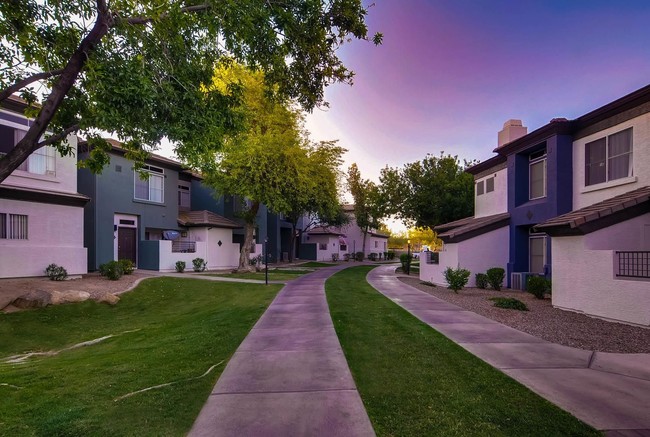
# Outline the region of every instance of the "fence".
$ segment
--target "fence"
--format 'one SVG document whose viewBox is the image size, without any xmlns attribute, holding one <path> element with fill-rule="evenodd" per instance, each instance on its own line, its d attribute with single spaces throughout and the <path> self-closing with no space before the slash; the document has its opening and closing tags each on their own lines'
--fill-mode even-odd
<svg viewBox="0 0 650 437">
<path fill-rule="evenodd" d="M 172 243 L 172 253 L 196 253 L 196 241 L 183 241 L 173 240 Z"/>
</svg>

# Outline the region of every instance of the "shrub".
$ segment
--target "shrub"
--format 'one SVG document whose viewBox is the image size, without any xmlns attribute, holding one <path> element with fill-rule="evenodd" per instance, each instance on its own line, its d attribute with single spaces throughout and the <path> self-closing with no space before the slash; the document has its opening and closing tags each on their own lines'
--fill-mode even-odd
<svg viewBox="0 0 650 437">
<path fill-rule="evenodd" d="M 68 274 L 65 268 L 57 265 L 53 263 L 47 266 L 45 270 L 46 275 L 48 276 L 50 280 L 57 281 L 62 281 L 67 278 Z"/>
<path fill-rule="evenodd" d="M 505 269 L 498 267 L 494 267 L 496 268 L 491 268 L 487 270 L 487 280 L 489 284 L 493 289 L 498 291 L 501 289 L 505 275 Z"/>
<path fill-rule="evenodd" d="M 482 289 L 486 289 L 488 285 L 488 278 L 486 274 L 482 273 L 477 273 L 475 276 L 476 287 Z"/>
<path fill-rule="evenodd" d="M 513 298 L 495 297 L 489 299 L 494 302 L 494 306 L 505 309 L 510 309 L 522 311 L 528 311 L 528 307 L 524 303 L 517 299 Z"/>
<path fill-rule="evenodd" d="M 445 279 L 448 284 L 448 288 L 452 290 L 456 293 L 463 288 L 467 283 L 471 273 L 469 270 L 458 267 L 455 269 L 448 267 L 444 272 Z"/>
<path fill-rule="evenodd" d="M 263 258 L 262 254 L 259 254 L 258 256 L 251 258 L 249 258 L 249 265 L 256 266 L 263 264 Z"/>
<path fill-rule="evenodd" d="M 413 256 L 409 254 L 401 254 L 400 257 L 400 262 L 402 266 L 402 270 L 404 273 L 408 273 L 410 274 L 411 263 L 413 258 Z"/>
<path fill-rule="evenodd" d="M 183 261 L 177 261 L 175 264 L 175 268 L 178 273 L 183 273 L 186 267 L 186 263 Z"/>
<path fill-rule="evenodd" d="M 551 287 L 550 281 L 541 276 L 529 276 L 527 283 L 527 291 L 532 294 L 538 299 L 544 299 L 545 293 L 550 291 Z"/>
<path fill-rule="evenodd" d="M 343 260 L 345 261 L 349 261 L 350 259 L 350 254 L 348 253 L 344 253 L 343 256 Z"/>
<path fill-rule="evenodd" d="M 365 256 L 364 252 L 360 251 L 358 252 L 356 252 L 355 257 L 356 261 L 363 261 Z"/>
<path fill-rule="evenodd" d="M 386 259 L 389 260 L 393 260 L 395 257 L 395 253 L 394 251 L 390 251 L 386 253 Z"/>
<path fill-rule="evenodd" d="M 134 262 L 129 259 L 122 259 L 117 261 L 120 265 L 122 269 L 122 271 L 124 275 L 129 275 L 133 273 L 134 269 Z"/>
<path fill-rule="evenodd" d="M 339 261 L 339 254 L 337 253 L 333 253 L 332 256 L 332 261 L 335 262 Z"/>
<path fill-rule="evenodd" d="M 106 277 L 111 280 L 117 280 L 122 277 L 123 273 L 122 265 L 117 261 L 110 261 L 106 263 L 99 266 L 99 271 L 101 275 Z"/>
<path fill-rule="evenodd" d="M 199 257 L 192 260 L 193 266 L 193 270 L 196 272 L 202 272 L 206 270 L 207 263 L 204 259 Z"/>
<path fill-rule="evenodd" d="M 372 261 L 376 261 L 378 256 L 377 257 L 377 253 L 370 253 L 368 257 L 369 260 Z"/>
</svg>

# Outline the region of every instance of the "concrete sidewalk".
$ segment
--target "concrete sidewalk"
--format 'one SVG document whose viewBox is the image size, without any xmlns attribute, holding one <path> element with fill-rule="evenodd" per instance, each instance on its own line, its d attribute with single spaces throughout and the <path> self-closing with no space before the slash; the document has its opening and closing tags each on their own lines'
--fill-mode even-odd
<svg viewBox="0 0 650 437">
<path fill-rule="evenodd" d="M 402 283 L 395 275 L 393 266 L 375 268 L 368 275 L 368 282 L 380 292 L 450 339 L 493 366 L 501 370 L 543 397 L 596 428 L 607 432 L 608 436 L 650 436 L 650 354 L 616 354 L 587 351 L 550 343 L 456 306 Z"/>
<path fill-rule="evenodd" d="M 374 432 L 351 375 L 333 326 L 324 292 L 324 282 L 332 274 L 349 266 L 342 265 L 329 268 L 324 268 L 294 280 L 284 287 L 232 357 L 189 433 L 190 436 L 373 436 Z"/>
</svg>

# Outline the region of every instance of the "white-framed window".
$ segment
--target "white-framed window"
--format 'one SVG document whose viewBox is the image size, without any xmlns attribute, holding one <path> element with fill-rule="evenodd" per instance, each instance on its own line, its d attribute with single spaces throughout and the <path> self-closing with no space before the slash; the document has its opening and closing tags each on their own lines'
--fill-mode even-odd
<svg viewBox="0 0 650 437">
<path fill-rule="evenodd" d="M 28 240 L 28 215 L 14 214 L 0 213 L 0 239 L 15 239 Z"/>
<path fill-rule="evenodd" d="M 180 210 L 191 210 L 191 190 L 190 185 L 185 183 L 179 182 L 178 189 L 178 206 Z"/>
<path fill-rule="evenodd" d="M 56 148 L 49 146 L 44 146 L 34 152 L 22 163 L 16 169 L 34 174 L 53 176 L 56 174 Z M 0 125 L 0 157 L 10 152 L 19 141 L 23 139 L 27 132 L 27 126 L 23 129 L 4 125 Z"/>
<path fill-rule="evenodd" d="M 534 234 L 529 237 L 529 272 L 543 274 L 544 272 L 544 266 L 546 263 L 546 239 L 545 235 L 539 234 Z"/>
<path fill-rule="evenodd" d="M 597 184 L 632 176 L 633 161 L 632 136 L 632 127 L 585 144 L 585 186 Z"/>
<path fill-rule="evenodd" d="M 532 200 L 546 197 L 547 182 L 546 177 L 547 162 L 546 155 L 546 149 L 534 153 L 529 156 L 529 200 Z"/>
<path fill-rule="evenodd" d="M 328 247 L 327 243 L 319 243 L 319 250 L 327 250 L 328 248 Z"/>
<path fill-rule="evenodd" d="M 483 195 L 485 191 L 484 190 L 484 181 L 480 181 L 476 183 L 476 196 Z"/>
<path fill-rule="evenodd" d="M 486 193 L 493 192 L 494 190 L 495 176 L 488 178 L 485 181 L 485 191 Z"/>
<path fill-rule="evenodd" d="M 148 179 L 142 179 L 138 171 L 134 171 L 134 198 L 140 200 L 162 203 L 164 202 L 164 169 L 148 165 L 145 165 L 143 169 L 148 175 Z"/>
</svg>

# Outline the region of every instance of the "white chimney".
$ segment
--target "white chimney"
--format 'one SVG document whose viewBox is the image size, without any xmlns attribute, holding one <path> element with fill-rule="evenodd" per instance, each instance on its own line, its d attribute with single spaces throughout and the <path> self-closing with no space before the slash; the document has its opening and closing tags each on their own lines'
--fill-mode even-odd
<svg viewBox="0 0 650 437">
<path fill-rule="evenodd" d="M 526 135 L 527 133 L 527 127 L 523 126 L 521 120 L 511 119 L 504 123 L 502 130 L 498 132 L 498 147 L 500 147 Z"/>
</svg>

